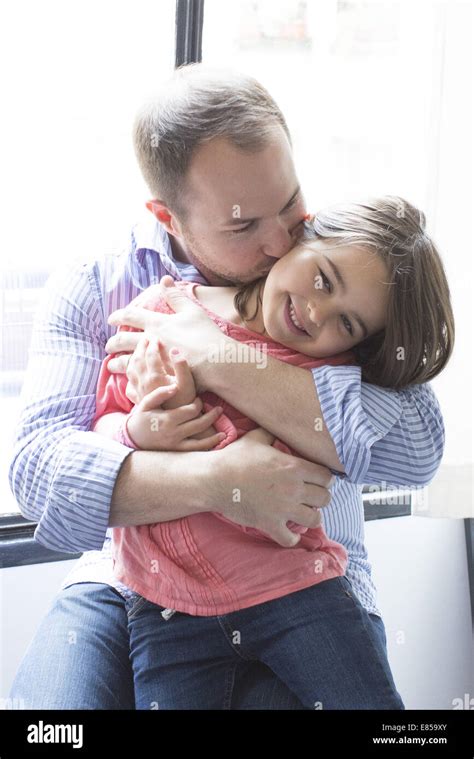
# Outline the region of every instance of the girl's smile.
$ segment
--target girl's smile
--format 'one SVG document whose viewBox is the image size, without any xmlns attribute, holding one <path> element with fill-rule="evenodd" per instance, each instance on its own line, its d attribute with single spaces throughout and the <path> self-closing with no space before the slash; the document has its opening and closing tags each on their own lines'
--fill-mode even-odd
<svg viewBox="0 0 474 759">
<path fill-rule="evenodd" d="M 257 326 L 274 340 L 308 355 L 321 358 L 348 350 L 368 337 L 382 330 L 385 326 L 388 297 L 388 273 L 382 258 L 373 251 L 364 247 L 351 245 L 334 245 L 329 240 L 316 239 L 302 242 L 274 264 L 263 285 L 261 307 L 254 321 Z"/>
<path fill-rule="evenodd" d="M 293 333 L 301 336 L 302 335 L 310 336 L 309 332 L 304 327 L 302 318 L 297 315 L 298 313 L 294 302 L 291 296 L 289 295 L 284 307 L 284 318 L 289 329 Z"/>
</svg>

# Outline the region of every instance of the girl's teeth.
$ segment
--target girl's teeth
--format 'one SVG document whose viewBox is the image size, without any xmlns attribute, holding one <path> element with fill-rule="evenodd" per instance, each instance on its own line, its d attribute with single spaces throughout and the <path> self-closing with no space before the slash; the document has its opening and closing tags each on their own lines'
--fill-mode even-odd
<svg viewBox="0 0 474 759">
<path fill-rule="evenodd" d="M 290 308 L 290 316 L 296 327 L 302 330 L 303 328 L 298 321 L 296 315 L 294 308 L 294 307 L 291 303 Z"/>
</svg>

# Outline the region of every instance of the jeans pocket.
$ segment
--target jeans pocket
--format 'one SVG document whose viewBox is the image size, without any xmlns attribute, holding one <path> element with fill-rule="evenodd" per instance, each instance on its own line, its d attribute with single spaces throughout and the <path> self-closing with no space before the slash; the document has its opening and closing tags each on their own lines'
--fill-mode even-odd
<svg viewBox="0 0 474 759">
<path fill-rule="evenodd" d="M 358 601 L 355 596 L 352 585 L 346 576 L 339 576 L 338 579 L 341 586 L 346 596 L 351 598 L 355 605 L 358 605 Z"/>
<path fill-rule="evenodd" d="M 140 612 L 140 611 L 146 604 L 151 603 L 148 599 L 135 592 L 134 592 L 132 597 L 126 601 L 126 610 L 128 619 L 130 620 Z"/>
<path fill-rule="evenodd" d="M 166 610 L 164 606 L 159 605 L 137 593 L 138 592 L 133 591 L 133 595 L 126 601 L 125 605 L 127 616 L 129 621 L 133 619 L 143 610 L 148 607 L 152 610 L 162 613 L 166 611 L 170 611 L 174 614 L 173 610 Z"/>
</svg>

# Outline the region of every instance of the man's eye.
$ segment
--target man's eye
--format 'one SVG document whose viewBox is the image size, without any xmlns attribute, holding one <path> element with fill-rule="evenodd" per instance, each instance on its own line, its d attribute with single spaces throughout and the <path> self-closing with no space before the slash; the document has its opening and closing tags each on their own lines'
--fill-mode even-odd
<svg viewBox="0 0 474 759">
<path fill-rule="evenodd" d="M 286 212 L 288 210 L 294 207 L 299 200 L 299 195 L 295 196 L 286 207 L 284 211 Z"/>
<path fill-rule="evenodd" d="M 245 227 L 239 229 L 231 230 L 231 234 L 236 235 L 240 234 L 247 231 L 253 226 L 255 222 L 253 221 L 248 223 Z"/>
<path fill-rule="evenodd" d="M 346 329 L 352 337 L 353 333 L 353 330 L 352 325 L 350 321 L 346 316 L 342 315 L 341 314 L 341 318 L 344 325 Z"/>
</svg>

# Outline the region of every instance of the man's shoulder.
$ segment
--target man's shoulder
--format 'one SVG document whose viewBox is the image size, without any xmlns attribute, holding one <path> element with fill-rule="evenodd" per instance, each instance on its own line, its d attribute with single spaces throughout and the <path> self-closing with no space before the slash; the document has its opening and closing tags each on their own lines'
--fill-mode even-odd
<svg viewBox="0 0 474 759">
<path fill-rule="evenodd" d="M 146 273 L 150 271 L 150 267 L 145 267 L 142 253 L 155 254 L 155 258 L 167 257 L 168 249 L 167 232 L 152 218 L 140 217 L 131 227 L 128 239 L 124 241 L 124 245 L 112 247 L 108 250 L 97 250 L 92 247 L 86 252 L 70 260 L 64 265 L 56 269 L 51 276 L 59 278 L 64 276 L 84 278 L 91 277 L 98 283 L 102 282 L 106 283 L 106 291 L 112 283 L 119 283 L 125 278 L 139 281 L 138 289 L 149 285 L 146 281 Z"/>
</svg>

